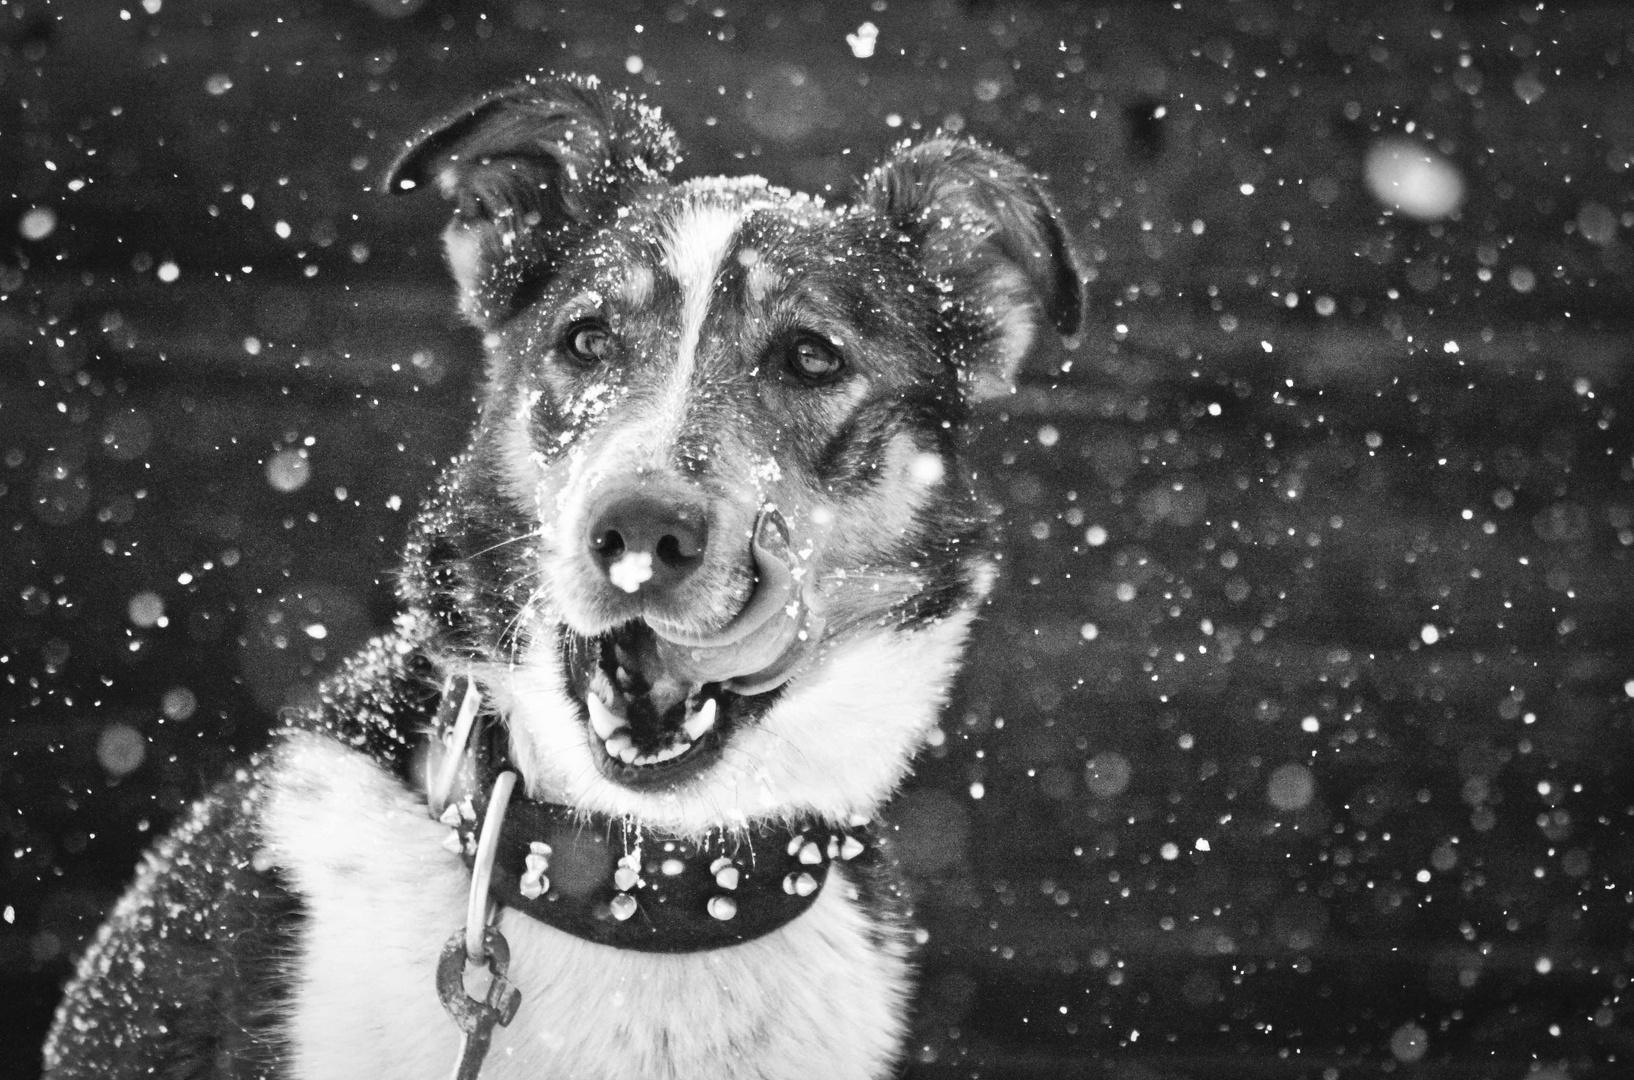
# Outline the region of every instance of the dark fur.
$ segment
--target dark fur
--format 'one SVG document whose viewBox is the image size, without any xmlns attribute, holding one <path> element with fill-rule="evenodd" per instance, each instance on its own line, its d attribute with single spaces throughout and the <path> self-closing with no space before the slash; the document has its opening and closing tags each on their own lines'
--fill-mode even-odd
<svg viewBox="0 0 1634 1080">
<path fill-rule="evenodd" d="M 973 602 L 987 522 L 962 460 L 971 381 L 1019 359 L 999 356 L 1006 316 L 1016 303 L 1034 303 L 1063 334 L 1079 327 L 1080 285 L 1064 236 L 1035 179 L 1012 160 L 973 143 L 939 138 L 899 150 L 862 182 L 855 210 L 838 215 L 798 202 L 748 218 L 734 243 L 783 269 L 800 286 L 760 312 L 726 306 L 706 324 L 698 387 L 668 463 L 701 493 L 730 502 L 741 479 L 721 467 L 755 447 L 775 449 L 788 495 L 859 507 L 892 481 L 879 470 L 888 444 L 905 436 L 945 464 L 947 478 L 890 544 L 833 556 L 861 580 L 894 582 L 882 593 L 837 591 L 830 636 L 885 624 L 911 630 Z M 638 103 L 576 79 L 531 82 L 485 97 L 427 130 L 388 176 L 391 191 L 439 185 L 454 204 L 453 239 L 469 246 L 461 307 L 490 338 L 490 373 L 471 447 L 443 475 L 409 542 L 399 596 L 408 616 L 323 685 L 322 707 L 294 719 L 295 727 L 326 732 L 421 789 L 418 757 L 440 688 L 439 662 L 507 659 L 519 652 L 518 615 L 539 561 L 535 524 L 504 489 L 502 419 L 517 401 L 537 391 L 534 444 L 558 450 L 589 429 L 569 408 L 585 377 L 552 359 L 571 296 L 615 267 L 654 259 L 653 239 L 693 196 L 665 179 L 676 158 L 673 135 Z M 299 948 L 303 906 L 276 869 L 260 864 L 257 812 L 263 789 L 254 763 L 208 795 L 157 849 L 68 989 L 47 1053 L 48 1077 L 282 1077 L 277 1013 L 290 994 L 285 965 Z M 782 365 L 783 348 L 815 322 L 843 329 L 848 362 L 870 379 L 873 391 L 838 419 L 827 405 L 837 389 L 797 385 Z M 601 375 L 639 395 L 643 366 L 662 354 L 680 296 L 661 279 L 646 310 L 620 312 L 621 366 Z M 898 883 L 882 863 L 860 881 L 870 911 L 897 907 Z M 746 570 L 726 566 L 709 582 L 716 590 L 747 590 Z M 729 258 L 723 291 L 740 296 L 747 269 Z M 1015 295 L 1017 273 L 1032 299 Z"/>
</svg>

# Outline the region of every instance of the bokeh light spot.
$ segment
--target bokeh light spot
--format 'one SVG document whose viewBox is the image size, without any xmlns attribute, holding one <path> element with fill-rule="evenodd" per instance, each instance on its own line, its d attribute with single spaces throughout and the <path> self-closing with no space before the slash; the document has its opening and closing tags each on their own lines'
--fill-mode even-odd
<svg viewBox="0 0 1634 1080">
<path fill-rule="evenodd" d="M 1267 799 L 1276 809 L 1287 812 L 1302 810 L 1309 805 L 1315 795 L 1315 779 L 1309 768 L 1296 763 L 1287 763 L 1274 770 L 1267 783 Z"/>
<path fill-rule="evenodd" d="M 168 719 L 174 721 L 185 721 L 193 716 L 197 708 L 197 698 L 193 691 L 186 687 L 173 687 L 164 693 L 161 703 L 162 714 Z"/>
<path fill-rule="evenodd" d="M 163 599 L 155 592 L 145 591 L 133 595 L 127 605 L 127 613 L 131 624 L 141 628 L 153 628 L 164 618 L 165 608 Z"/>
<path fill-rule="evenodd" d="M 98 760 L 106 771 L 116 777 L 123 777 L 135 771 L 145 761 L 146 743 L 142 734 L 129 724 L 114 722 L 105 727 L 99 738 L 96 752 Z"/>
<path fill-rule="evenodd" d="M 1416 1023 L 1407 1023 L 1398 1027 L 1392 1035 L 1390 1041 L 1391 1054 L 1399 1061 L 1406 1063 L 1413 1063 L 1419 1061 L 1426 1055 L 1428 1048 L 1428 1032 Z"/>
<path fill-rule="evenodd" d="M 1381 204 L 1409 217 L 1424 221 L 1442 220 L 1456 211 L 1465 199 L 1465 183 L 1461 172 L 1438 152 L 1419 142 L 1393 138 L 1379 141 L 1368 151 L 1364 164 L 1364 173 L 1369 190 Z"/>
<path fill-rule="evenodd" d="M 1132 778 L 1132 767 L 1127 757 L 1117 751 L 1103 751 L 1090 758 L 1085 769 L 1085 784 L 1090 793 L 1100 799 L 1114 798 L 1126 790 Z"/>
<path fill-rule="evenodd" d="M 295 492 L 304 486 L 310 478 L 310 464 L 305 449 L 290 448 L 279 451 L 268 460 L 266 467 L 266 475 L 269 483 L 275 490 L 286 494 Z"/>
<path fill-rule="evenodd" d="M 33 242 L 40 242 L 51 236 L 57 225 L 57 215 L 50 207 L 35 206 L 21 214 L 18 225 L 19 234 L 26 240 Z"/>
</svg>

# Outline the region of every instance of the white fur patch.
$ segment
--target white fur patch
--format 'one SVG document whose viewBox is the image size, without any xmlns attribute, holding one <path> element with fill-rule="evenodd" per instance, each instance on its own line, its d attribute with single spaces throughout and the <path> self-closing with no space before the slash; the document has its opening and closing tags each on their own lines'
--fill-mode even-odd
<svg viewBox="0 0 1634 1080">
<path fill-rule="evenodd" d="M 619 298 L 627 308 L 638 311 L 645 308 L 651 303 L 654 291 L 654 277 L 650 268 L 643 264 L 637 263 L 631 266 L 619 286 Z"/>
<path fill-rule="evenodd" d="M 458 286 L 461 311 L 470 318 L 477 319 L 479 306 L 479 292 L 482 276 L 481 241 L 474 228 L 463 224 L 457 219 L 450 222 L 443 232 L 445 253 L 451 274 Z"/>
<path fill-rule="evenodd" d="M 1037 321 L 1037 304 L 1032 287 L 1020 271 L 1009 266 L 994 271 L 982 290 L 982 314 L 993 324 L 995 331 L 991 346 L 993 353 L 991 363 L 983 365 L 972 373 L 970 397 L 977 401 L 1006 396 L 1013 392 L 1016 375 L 1034 340 Z"/>
<path fill-rule="evenodd" d="M 680 286 L 682 300 L 676 349 L 666 381 L 666 390 L 658 410 L 665 428 L 653 439 L 655 445 L 667 448 L 675 440 L 685 420 L 703 327 L 715 290 L 718 275 L 737 230 L 746 213 L 746 209 L 709 202 L 691 204 L 678 215 L 664 241 L 664 265 Z"/>
<path fill-rule="evenodd" d="M 816 815 L 840 823 L 854 813 L 872 815 L 906 777 L 913 756 L 939 712 L 958 664 L 974 612 L 961 611 L 933 626 L 912 633 L 886 629 L 856 637 L 833 649 L 816 669 L 790 683 L 779 703 L 759 722 L 733 732 L 719 763 L 675 789 L 639 792 L 604 778 L 597 768 L 589 732 L 563 688 L 560 659 L 547 639 L 534 646 L 517 667 L 484 667 L 474 672 L 497 709 L 508 719 L 514 755 L 532 795 L 593 812 L 632 817 L 668 831 L 699 836 L 724 825 Z"/>
<path fill-rule="evenodd" d="M 484 1080 L 529 1080 L 555 1076 L 614 1080 L 789 1080 L 817 1076 L 839 1080 L 871 1080 L 889 1075 L 905 1029 L 907 964 L 899 948 L 876 949 L 853 889 L 837 867 L 812 909 L 784 929 L 742 945 L 700 953 L 665 955 L 613 949 L 575 938 L 511 911 L 499 923 L 513 953 L 509 978 L 524 996 L 512 1024 L 497 1030 L 481 1074 Z M 291 973 L 296 988 L 288 1022 L 296 1080 L 445 1080 L 459 1048 L 458 1032 L 437 1001 L 433 973 L 442 946 L 461 925 L 469 876 L 460 861 L 440 846 L 446 830 L 427 818 L 423 804 L 365 757 L 319 735 L 294 735 L 278 753 L 263 820 L 268 852 L 307 903 L 308 917 Z"/>
<path fill-rule="evenodd" d="M 665 267 L 681 287 L 682 305 L 677 352 L 674 363 L 675 372 L 684 378 L 693 368 L 703 325 L 715 288 L 716 281 L 732 240 L 746 212 L 743 208 L 701 201 L 690 206 L 676 218 L 664 243 Z"/>
<path fill-rule="evenodd" d="M 755 253 L 750 252 L 757 257 L 748 263 L 749 269 L 746 275 L 746 290 L 751 303 L 762 304 L 783 284 L 781 274 Z"/>
</svg>

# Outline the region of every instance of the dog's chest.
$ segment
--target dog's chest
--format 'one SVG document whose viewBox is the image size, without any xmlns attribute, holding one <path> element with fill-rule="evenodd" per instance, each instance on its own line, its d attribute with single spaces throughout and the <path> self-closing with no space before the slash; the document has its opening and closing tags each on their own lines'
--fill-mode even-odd
<svg viewBox="0 0 1634 1080">
<path fill-rule="evenodd" d="M 524 997 L 511 1025 L 497 1030 L 481 1075 L 486 1078 L 688 1078 L 875 1077 L 887 1074 L 903 1035 L 908 973 L 900 948 L 875 946 L 868 919 L 842 875 L 835 873 L 811 910 L 782 930 L 739 946 L 698 953 L 662 954 L 613 949 L 581 940 L 507 910 L 500 925 L 512 949 L 510 979 Z M 441 846 L 446 830 L 425 817 L 423 807 L 369 760 L 321 737 L 300 737 L 289 744 L 273 777 L 262 830 L 270 857 L 285 869 L 307 906 L 308 919 L 290 975 L 296 986 L 288 1028 L 297 1080 L 370 1077 L 392 1080 L 446 1077 L 458 1050 L 458 1034 L 434 991 L 434 970 L 442 947 L 462 924 L 469 878 L 463 864 Z"/>
</svg>

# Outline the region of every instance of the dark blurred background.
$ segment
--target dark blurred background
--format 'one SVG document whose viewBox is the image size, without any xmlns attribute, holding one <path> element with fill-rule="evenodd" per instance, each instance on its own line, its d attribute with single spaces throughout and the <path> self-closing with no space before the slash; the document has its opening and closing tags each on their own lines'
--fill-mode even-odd
<svg viewBox="0 0 1634 1080">
<path fill-rule="evenodd" d="M 420 495 L 470 423 L 478 343 L 455 319 L 440 260 L 438 200 L 380 198 L 370 187 L 406 135 L 465 96 L 547 66 L 647 88 L 682 135 L 686 175 L 747 171 L 835 198 L 891 143 L 941 126 L 992 141 L 1048 175 L 1092 274 L 1090 323 L 1078 342 L 1042 348 L 1013 398 L 987 411 L 980 467 L 1005 524 L 1004 573 L 955 703 L 894 815 L 927 941 L 911 1076 L 1342 1079 L 1381 1076 L 1561 1080 L 1634 1075 L 1631 1003 L 1634 449 L 1630 423 L 1634 17 L 1620 4 L 1213 2 L 1070 4 L 884 0 L 406 1 L 0 0 L 0 967 L 0 1075 L 30 1077 L 59 986 L 146 846 L 342 656 L 390 620 L 395 556 Z"/>
</svg>

